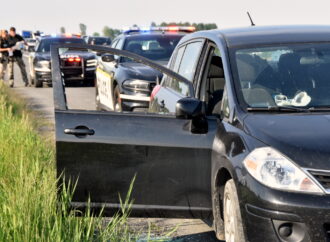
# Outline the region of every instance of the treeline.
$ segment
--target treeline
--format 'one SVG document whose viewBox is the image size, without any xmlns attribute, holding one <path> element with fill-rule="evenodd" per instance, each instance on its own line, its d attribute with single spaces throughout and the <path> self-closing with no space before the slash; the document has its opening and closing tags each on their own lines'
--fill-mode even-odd
<svg viewBox="0 0 330 242">
<path fill-rule="evenodd" d="M 159 26 L 163 27 L 166 26 L 194 26 L 196 29 L 196 31 L 205 30 L 218 29 L 217 24 L 213 23 L 200 23 L 180 22 L 163 22 L 159 24 L 159 25 L 152 21 L 151 25 L 152 27 Z M 105 26 L 102 31 L 102 35 L 98 32 L 94 32 L 92 36 L 101 36 L 101 35 L 112 38 L 113 39 L 121 33 L 121 29 L 110 28 L 109 26 Z M 87 30 L 87 26 L 84 24 L 80 23 L 79 25 L 80 31 L 82 35 L 86 35 Z M 61 33 L 65 33 L 65 28 L 61 27 L 60 31 Z M 137 25 L 135 24 L 131 26 L 137 27 Z"/>
<path fill-rule="evenodd" d="M 173 26 L 171 25 L 180 26 L 194 26 L 196 29 L 196 31 L 205 30 L 218 29 L 217 24 L 213 23 L 199 23 L 181 22 L 163 22 L 159 25 L 162 27 L 167 26 Z M 153 22 L 152 25 L 153 26 L 158 26 L 157 24 Z"/>
</svg>

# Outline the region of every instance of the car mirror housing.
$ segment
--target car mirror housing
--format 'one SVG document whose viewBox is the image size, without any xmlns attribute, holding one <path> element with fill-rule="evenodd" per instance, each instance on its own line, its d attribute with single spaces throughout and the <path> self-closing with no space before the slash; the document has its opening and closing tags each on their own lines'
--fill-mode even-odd
<svg viewBox="0 0 330 242">
<path fill-rule="evenodd" d="M 103 62 L 111 62 L 115 61 L 115 59 L 114 55 L 109 54 L 105 54 L 104 56 L 103 54 L 101 58 Z"/>
<path fill-rule="evenodd" d="M 181 119 L 187 119 L 187 120 L 196 118 L 197 117 L 203 116 L 204 112 L 203 107 L 203 102 L 197 99 L 188 97 L 187 98 L 183 98 L 179 100 L 176 104 L 176 118 Z"/>
<path fill-rule="evenodd" d="M 181 119 L 191 120 L 190 125 L 190 131 L 193 133 L 200 134 L 207 133 L 208 129 L 208 123 L 206 119 L 205 110 L 205 103 L 195 98 L 188 97 L 179 100 L 176 105 L 176 118 Z"/>
</svg>

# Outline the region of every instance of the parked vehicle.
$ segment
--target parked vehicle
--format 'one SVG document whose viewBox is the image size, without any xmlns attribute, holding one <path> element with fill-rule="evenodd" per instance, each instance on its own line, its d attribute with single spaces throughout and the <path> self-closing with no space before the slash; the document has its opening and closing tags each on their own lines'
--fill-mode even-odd
<svg viewBox="0 0 330 242">
<path fill-rule="evenodd" d="M 96 101 L 97 109 L 101 110 L 132 111 L 145 111 L 149 108 L 150 94 L 154 86 L 161 80 L 162 76 L 160 72 L 149 67 L 133 61 L 127 58 L 118 57 L 111 55 L 103 55 L 99 62 L 96 73 L 97 79 Z M 112 47 L 118 49 L 126 50 L 150 59 L 164 65 L 166 65 L 174 49 L 181 38 L 188 32 L 192 32 L 194 29 L 187 27 L 176 27 L 154 27 L 150 29 L 145 29 L 135 28 L 127 30 L 113 41 Z"/>
<path fill-rule="evenodd" d="M 120 206 L 118 195 L 125 196 L 132 178 L 136 176 L 133 194 L 132 216 L 169 217 L 212 219 L 217 238 L 233 241 L 329 241 L 330 231 L 330 172 L 329 153 L 330 131 L 329 127 L 330 99 L 330 26 L 288 26 L 284 27 L 255 27 L 197 32 L 183 37 L 174 51 L 169 64 L 169 69 L 136 55 L 129 56 L 136 61 L 152 67 L 165 74 L 161 84 L 154 88 L 149 114 L 126 112 L 119 113 L 111 112 L 68 110 L 59 70 L 53 70 L 55 106 L 57 165 L 58 173 L 75 180 L 79 177 L 72 205 L 78 207 L 105 208 L 106 216 L 116 212 Z M 128 56 L 127 52 L 103 47 L 93 47 L 99 50 L 107 51 L 111 54 Z"/>
<path fill-rule="evenodd" d="M 95 74 L 96 66 L 97 62 L 95 53 L 88 52 L 84 50 L 79 50 L 73 51 L 69 49 L 62 52 L 61 55 L 61 69 L 63 72 L 65 81 L 67 84 L 74 83 L 80 83 L 84 85 L 89 85 L 94 86 L 95 82 Z M 32 63 L 30 70 L 30 77 L 36 88 L 37 87 L 42 87 L 44 82 L 50 85 L 52 79 L 51 75 L 50 46 L 56 44 L 66 44 L 70 43 L 79 44 L 85 44 L 84 40 L 80 38 L 75 37 L 55 36 L 57 37 L 46 36 L 48 37 L 43 37 L 37 41 L 35 48 L 35 52 L 30 55 L 30 63 Z"/>
</svg>

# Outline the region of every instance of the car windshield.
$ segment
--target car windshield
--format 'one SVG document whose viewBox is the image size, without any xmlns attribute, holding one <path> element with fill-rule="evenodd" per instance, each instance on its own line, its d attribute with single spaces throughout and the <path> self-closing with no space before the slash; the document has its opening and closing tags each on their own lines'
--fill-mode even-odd
<svg viewBox="0 0 330 242">
<path fill-rule="evenodd" d="M 180 40 L 184 35 L 138 35 L 136 36 L 127 38 L 123 49 L 134 53 L 155 61 L 159 61 L 168 62 L 171 56 L 174 49 Z M 122 58 L 122 62 L 131 62 L 131 60 L 127 58 Z"/>
<path fill-rule="evenodd" d="M 232 51 L 233 69 L 236 70 L 236 78 L 239 98 L 240 96 L 246 106 L 254 108 L 273 107 L 301 107 L 305 108 L 310 107 L 321 107 L 330 106 L 330 43 L 310 43 L 308 44 L 301 44 L 263 47 L 259 48 L 237 49 Z"/>
<path fill-rule="evenodd" d="M 53 44 L 85 44 L 84 40 L 83 39 L 73 38 L 48 38 L 50 39 L 45 39 L 41 40 L 41 41 L 38 47 L 37 52 L 50 52 L 50 46 Z"/>
<path fill-rule="evenodd" d="M 94 37 L 93 39 L 92 37 L 91 44 L 96 45 L 109 45 L 111 44 L 111 40 L 109 38 L 101 37 Z"/>
</svg>

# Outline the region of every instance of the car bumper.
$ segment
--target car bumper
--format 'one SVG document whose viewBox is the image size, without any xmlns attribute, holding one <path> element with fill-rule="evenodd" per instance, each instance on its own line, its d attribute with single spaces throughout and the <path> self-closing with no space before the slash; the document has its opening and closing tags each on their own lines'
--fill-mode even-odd
<svg viewBox="0 0 330 242">
<path fill-rule="evenodd" d="M 149 94 L 145 94 L 137 93 L 125 92 L 127 93 L 121 93 L 120 96 L 122 103 L 122 107 L 123 111 L 139 111 L 144 112 L 148 110 L 149 106 L 150 98 Z"/>
<path fill-rule="evenodd" d="M 76 74 L 74 73 L 64 74 L 64 77 L 65 81 L 70 81 L 68 82 L 74 81 L 91 80 L 95 80 L 95 72 L 93 71 L 88 71 L 90 72 L 85 72 L 84 76 L 80 73 Z M 51 83 L 52 81 L 52 79 L 51 72 L 44 72 L 36 71 L 35 74 L 36 79 L 45 82 Z"/>
<path fill-rule="evenodd" d="M 317 195 L 298 193 L 280 191 L 268 188 L 258 182 L 250 176 L 246 175 L 243 184 L 239 185 L 240 200 L 243 223 L 246 227 L 247 241 L 326 241 L 330 241 L 330 195 Z M 286 233 L 291 229 L 292 233 Z M 289 234 L 289 236 L 283 236 Z"/>
</svg>

